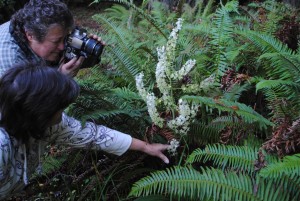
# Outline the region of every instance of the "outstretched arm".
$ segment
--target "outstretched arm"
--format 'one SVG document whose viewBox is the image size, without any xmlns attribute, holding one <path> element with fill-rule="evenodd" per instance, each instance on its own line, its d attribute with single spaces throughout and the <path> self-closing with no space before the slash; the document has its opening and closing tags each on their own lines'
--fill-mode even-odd
<svg viewBox="0 0 300 201">
<path fill-rule="evenodd" d="M 129 148 L 131 150 L 140 151 L 145 153 L 149 155 L 157 157 L 164 161 L 164 162 L 168 164 L 169 163 L 169 159 L 163 154 L 163 151 L 168 150 L 166 149 L 170 146 L 165 144 L 160 144 L 156 143 L 150 144 L 144 141 L 138 140 L 140 139 L 132 138 L 132 140 L 131 144 Z"/>
</svg>

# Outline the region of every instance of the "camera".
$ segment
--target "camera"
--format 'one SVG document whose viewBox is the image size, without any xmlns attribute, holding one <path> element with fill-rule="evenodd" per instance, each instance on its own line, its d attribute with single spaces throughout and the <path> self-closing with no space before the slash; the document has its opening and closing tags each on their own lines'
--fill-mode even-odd
<svg viewBox="0 0 300 201">
<path fill-rule="evenodd" d="M 103 45 L 98 41 L 94 39 L 88 37 L 87 32 L 85 29 L 76 27 L 71 33 L 71 34 L 66 37 L 65 44 L 65 51 L 64 55 L 66 59 L 70 60 L 75 57 L 83 56 L 86 58 L 89 56 L 93 56 L 99 58 L 103 50 Z"/>
</svg>

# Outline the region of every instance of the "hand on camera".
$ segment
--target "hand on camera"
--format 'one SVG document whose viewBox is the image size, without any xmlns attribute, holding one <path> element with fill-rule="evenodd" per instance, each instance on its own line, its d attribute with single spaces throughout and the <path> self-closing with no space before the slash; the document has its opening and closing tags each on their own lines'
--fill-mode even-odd
<svg viewBox="0 0 300 201">
<path fill-rule="evenodd" d="M 91 38 L 98 41 L 99 42 L 103 45 L 106 45 L 105 41 L 102 41 L 102 38 L 94 34 L 89 34 L 89 38 Z"/>
<path fill-rule="evenodd" d="M 74 77 L 76 76 L 85 58 L 82 56 L 78 57 L 80 58 L 76 57 L 72 58 L 71 60 L 66 63 L 62 62 L 61 63 L 61 64 L 58 70 L 62 73 L 66 75 L 68 75 Z"/>
</svg>

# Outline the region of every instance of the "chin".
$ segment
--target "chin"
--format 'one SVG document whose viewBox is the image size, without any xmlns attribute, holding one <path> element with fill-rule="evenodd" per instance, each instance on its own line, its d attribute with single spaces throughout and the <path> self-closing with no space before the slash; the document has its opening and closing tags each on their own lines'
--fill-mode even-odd
<svg viewBox="0 0 300 201">
<path fill-rule="evenodd" d="M 54 62 L 58 62 L 60 58 L 61 57 L 57 57 L 53 58 L 54 57 L 47 59 L 47 61 Z"/>
<path fill-rule="evenodd" d="M 50 57 L 44 58 L 44 59 L 51 62 L 58 62 L 60 60 L 61 56 L 60 54 L 56 54 L 54 55 L 53 53 L 53 56 L 48 56 Z"/>
</svg>

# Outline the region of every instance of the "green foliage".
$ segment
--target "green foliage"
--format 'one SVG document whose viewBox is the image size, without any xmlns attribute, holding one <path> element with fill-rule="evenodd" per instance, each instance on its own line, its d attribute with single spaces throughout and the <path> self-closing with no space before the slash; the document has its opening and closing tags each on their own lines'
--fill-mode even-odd
<svg viewBox="0 0 300 201">
<path fill-rule="evenodd" d="M 215 169 L 201 168 L 201 173 L 190 167 L 175 167 L 166 170 L 153 173 L 148 177 L 147 177 L 135 184 L 131 191 L 131 195 L 139 196 L 143 195 L 169 193 L 171 197 L 175 197 L 176 201 L 178 197 L 187 200 L 247 200 L 251 201 L 256 200 L 287 200 L 290 196 L 285 192 L 281 192 L 281 190 L 272 186 L 271 182 L 265 182 L 265 184 L 260 186 L 257 193 L 254 191 L 251 178 L 249 176 L 242 174 L 238 174 L 233 171 L 229 171 L 225 173 L 221 170 Z"/>
<path fill-rule="evenodd" d="M 250 147 L 242 147 L 215 145 L 209 145 L 204 150 L 200 149 L 195 150 L 188 158 L 187 163 L 190 164 L 197 162 L 201 162 L 206 165 L 208 160 L 213 161 L 213 165 L 215 165 L 221 169 L 217 169 L 210 167 L 201 167 L 197 170 L 190 165 L 184 166 L 174 166 L 165 170 L 154 172 L 134 184 L 131 190 L 130 196 L 144 196 L 156 194 L 166 194 L 171 198 L 177 199 L 181 198 L 185 200 L 262 200 L 295 200 L 299 199 L 299 156 L 297 155 L 284 158 L 283 163 L 275 160 L 268 160 L 271 164 L 266 167 L 261 169 L 259 175 L 256 174 L 257 170 L 254 165 L 257 152 L 257 149 Z M 283 174 L 290 177 L 293 182 L 289 185 L 285 185 L 288 180 L 280 180 Z"/>
<path fill-rule="evenodd" d="M 299 177 L 296 176 L 300 174 L 300 168 L 299 164 L 300 158 L 300 154 L 295 154 L 295 155 L 283 157 L 285 158 L 281 161 L 277 163 L 271 164 L 265 168 L 261 170 L 259 175 L 262 177 L 267 178 L 279 179 L 280 178 L 284 175 L 288 176 L 292 179 L 298 180 L 297 181 L 299 186 Z"/>
<path fill-rule="evenodd" d="M 49 156 L 45 157 L 45 158 L 42 163 L 42 175 L 46 175 L 60 168 L 67 158 L 67 155 L 65 155 L 57 157 L 53 156 Z M 34 176 L 38 176 L 37 173 L 36 175 L 32 175 Z"/>
<path fill-rule="evenodd" d="M 137 181 L 132 188 L 129 199 L 144 200 L 279 200 L 300 200 L 299 154 L 284 157 L 281 161 L 261 148 L 268 139 L 275 140 L 274 145 L 284 144 L 289 149 L 299 152 L 299 128 L 295 121 L 300 115 L 299 87 L 300 43 L 298 39 L 298 49 L 293 50 L 278 38 L 277 32 L 281 27 L 282 20 L 293 16 L 294 11 L 283 4 L 272 1 L 266 1 L 262 3 L 253 3 L 243 7 L 239 6 L 237 1 L 229 1 L 225 4 L 212 0 L 195 0 L 193 5 L 180 1 L 172 11 L 161 1 L 144 1 L 138 6 L 134 1 L 110 0 L 115 5 L 92 17 L 101 25 L 102 39 L 108 43 L 102 56 L 102 64 L 90 69 L 81 70 L 77 79 L 82 89 L 80 98 L 68 109 L 69 113 L 84 121 L 92 120 L 145 139 L 166 141 L 176 137 L 182 141 L 176 155 L 170 157 L 172 162 L 168 169 L 147 174 L 141 170 L 127 171 L 128 164 L 138 164 L 135 160 L 116 167 L 102 184 L 98 173 L 92 177 L 83 185 L 96 199 L 112 193 L 109 186 L 117 188 L 123 185 L 111 180 L 113 176 L 127 185 L 134 182 L 132 178 L 139 179 L 131 172 L 142 171 L 141 180 Z M 172 95 L 176 105 L 178 99 L 182 98 L 192 104 L 199 104 L 199 109 L 185 136 L 178 136 L 164 125 L 161 129 L 154 126 L 147 112 L 149 108 L 137 91 L 135 84 L 135 77 L 139 72 L 144 72 L 145 87 L 147 91 L 151 91 L 158 97 L 162 96 L 155 81 L 155 70 L 158 60 L 156 48 L 165 45 L 178 17 L 184 18 L 182 29 L 178 36 L 176 47 L 172 55 L 172 66 L 175 73 L 189 59 L 196 59 L 196 67 L 181 80 L 171 80 L 167 83 L 174 89 Z M 166 112 L 166 106 L 161 102 L 157 102 L 161 117 L 167 122 L 179 116 L 176 109 Z M 281 139 L 280 135 L 294 131 L 295 135 Z M 125 169 L 127 177 L 123 178 L 121 172 Z M 147 160 L 138 162 L 147 164 Z M 96 0 L 92 3 L 102 3 Z M 286 125 L 281 125 L 285 119 Z"/>
<path fill-rule="evenodd" d="M 225 56 L 225 51 L 229 51 L 226 48 L 231 40 L 232 36 L 233 24 L 231 17 L 229 16 L 230 12 L 237 12 L 238 5 L 238 1 L 230 1 L 230 2 L 220 8 L 217 9 L 215 13 L 214 20 L 214 24 L 212 29 L 211 30 L 211 35 L 212 39 L 210 42 L 213 47 L 214 53 L 214 68 L 217 72 L 217 75 L 223 75 L 224 73 L 228 68 L 228 64 L 227 60 Z"/>
<path fill-rule="evenodd" d="M 246 146 L 228 146 L 217 144 L 215 145 L 209 145 L 203 150 L 198 148 L 187 158 L 186 163 L 191 164 L 196 162 L 201 161 L 205 163 L 208 161 L 212 161 L 213 165 L 218 167 L 222 169 L 228 168 L 241 170 L 248 173 L 253 174 L 254 172 L 254 167 L 253 165 L 256 159 L 258 150 L 259 149 Z"/>
<path fill-rule="evenodd" d="M 187 100 L 203 104 L 207 107 L 206 110 L 209 111 L 213 112 L 212 108 L 213 109 L 217 109 L 218 113 L 224 112 L 229 112 L 238 115 L 240 119 L 241 119 L 246 123 L 252 124 L 257 123 L 260 129 L 266 128 L 267 126 L 271 126 L 274 124 L 265 118 L 248 106 L 244 104 L 238 102 L 234 102 L 223 99 L 219 99 L 215 100 L 211 98 L 196 96 L 184 96 L 183 98 Z"/>
</svg>

